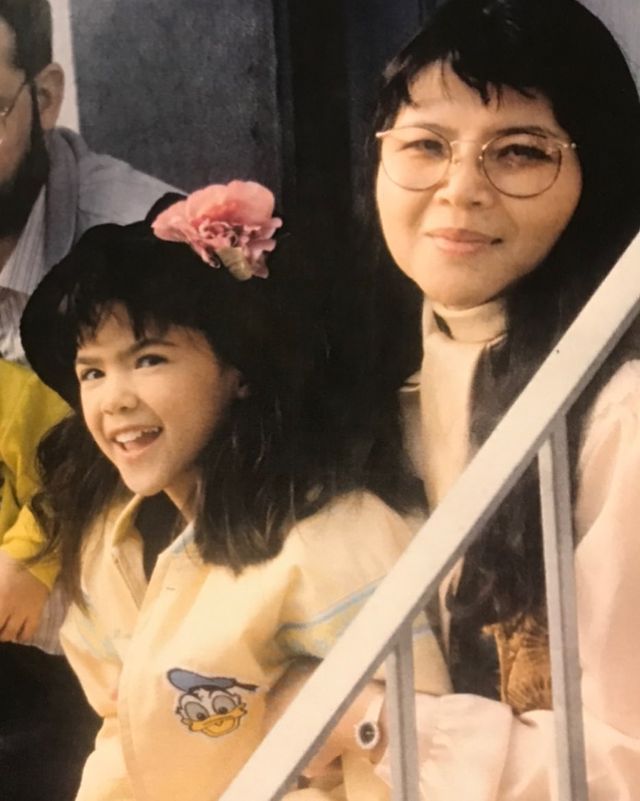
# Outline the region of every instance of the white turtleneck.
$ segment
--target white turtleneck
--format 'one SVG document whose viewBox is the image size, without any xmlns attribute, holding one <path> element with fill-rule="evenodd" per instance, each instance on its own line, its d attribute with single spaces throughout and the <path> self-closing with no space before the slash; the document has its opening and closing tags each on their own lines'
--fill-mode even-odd
<svg viewBox="0 0 640 801">
<path fill-rule="evenodd" d="M 422 452 L 422 474 L 430 507 L 434 508 L 443 498 L 469 461 L 470 435 L 469 427 L 473 385 L 478 364 L 483 353 L 503 339 L 507 330 L 504 300 L 495 300 L 480 306 L 463 310 L 454 310 L 435 304 L 425 303 L 423 318 L 423 358 L 420 381 L 421 436 Z M 436 314 L 442 323 L 438 326 Z"/>
<path fill-rule="evenodd" d="M 425 300 L 423 314 L 423 359 L 420 374 L 412 377 L 401 392 L 405 435 L 405 447 L 417 474 L 422 477 L 429 506 L 432 510 L 439 504 L 464 469 L 470 457 L 470 416 L 473 386 L 477 368 L 483 353 L 503 340 L 507 326 L 505 302 L 500 299 L 470 309 L 454 310 Z M 464 562 L 461 558 L 441 585 L 439 609 L 444 643 L 447 650 L 450 618 L 444 601 L 450 587 L 456 588 Z"/>
</svg>

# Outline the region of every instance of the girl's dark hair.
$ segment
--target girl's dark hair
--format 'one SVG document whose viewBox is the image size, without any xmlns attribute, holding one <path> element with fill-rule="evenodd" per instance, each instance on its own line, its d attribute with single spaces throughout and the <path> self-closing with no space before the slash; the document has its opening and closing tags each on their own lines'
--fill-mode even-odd
<svg viewBox="0 0 640 801">
<path fill-rule="evenodd" d="M 198 457 L 201 469 L 195 525 L 196 542 L 204 560 L 231 566 L 235 571 L 277 555 L 293 522 L 310 515 L 338 494 L 366 486 L 394 503 L 400 496 L 399 482 L 393 487 L 387 479 L 389 469 L 400 469 L 401 451 L 381 434 L 352 425 L 357 410 L 344 386 L 338 390 L 328 378 L 325 338 L 311 290 L 305 283 L 306 267 L 293 236 L 284 236 L 269 259 L 270 278 L 238 282 L 225 268 L 215 269 L 201 261 L 187 245 L 156 239 L 146 222 L 128 226 L 104 225 L 89 231 L 37 289 L 23 317 L 22 332 L 26 354 L 39 375 L 77 407 L 78 390 L 73 368 L 78 343 L 91 336 L 116 303 L 126 307 L 135 336 L 176 325 L 202 332 L 221 362 L 238 368 L 248 386 L 248 397 L 233 401 L 221 424 Z M 117 471 L 99 451 L 78 415 L 73 415 L 53 429 L 38 449 L 45 488 L 35 503 L 36 513 L 48 534 L 49 548 L 60 551 L 63 577 L 72 593 L 78 598 L 79 557 L 83 538 L 94 518 L 109 507 L 121 485 Z M 188 415 L 188 398 L 175 398 Z M 384 462 L 382 473 L 374 465 Z"/>
<path fill-rule="evenodd" d="M 550 100 L 557 120 L 577 145 L 584 187 L 576 212 L 557 243 L 538 268 L 507 292 L 509 332 L 504 348 L 486 358 L 475 385 L 471 423 L 473 444 L 479 446 L 614 264 L 640 225 L 640 108 L 636 86 L 620 49 L 603 23 L 576 0 L 451 0 L 438 8 L 422 30 L 390 63 L 385 73 L 374 121 L 374 131 L 392 126 L 401 107 L 411 102 L 411 85 L 427 66 L 449 67 L 487 103 L 506 86 L 528 96 L 541 95 Z M 537 475 L 533 467 L 521 480 L 479 540 L 468 550 L 461 588 L 452 603 L 454 614 L 480 625 L 497 621 L 508 622 L 528 613 L 542 614 L 544 591 Z M 414 293 L 407 311 L 414 326 L 410 347 L 404 340 L 401 352 L 411 354 L 414 368 L 418 357 L 416 313 L 418 293 Z M 390 258 L 377 231 L 366 234 L 370 242 L 378 238 L 380 286 L 389 281 Z M 594 389 L 586 394 L 570 420 L 571 446 L 575 458 L 582 415 Z M 377 145 L 371 136 L 367 195 L 373 199 L 373 181 L 378 159 Z M 605 367 L 594 387 L 601 384 L 625 355 L 620 352 Z M 377 214 L 372 208 L 364 210 L 365 218 L 376 220 Z"/>
</svg>

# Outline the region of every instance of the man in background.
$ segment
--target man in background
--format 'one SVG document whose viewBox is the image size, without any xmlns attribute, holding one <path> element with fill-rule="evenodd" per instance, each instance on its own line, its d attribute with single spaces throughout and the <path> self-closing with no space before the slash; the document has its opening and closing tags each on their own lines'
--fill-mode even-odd
<svg viewBox="0 0 640 801">
<path fill-rule="evenodd" d="M 56 126 L 64 91 L 64 75 L 61 67 L 52 61 L 51 13 L 48 0 L 0 0 L 0 356 L 20 361 L 23 357 L 19 339 L 19 318 L 28 297 L 47 270 L 64 256 L 86 228 L 105 222 L 128 223 L 143 217 L 157 199 L 170 189 L 167 185 L 111 157 L 93 153 L 76 133 Z"/>
</svg>

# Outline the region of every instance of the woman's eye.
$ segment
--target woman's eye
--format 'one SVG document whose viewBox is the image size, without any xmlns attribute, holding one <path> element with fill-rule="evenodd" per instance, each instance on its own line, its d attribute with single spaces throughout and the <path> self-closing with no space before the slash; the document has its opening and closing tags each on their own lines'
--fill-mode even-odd
<svg viewBox="0 0 640 801">
<path fill-rule="evenodd" d="M 424 157 L 433 158 L 447 158 L 447 153 L 446 146 L 441 140 L 434 138 L 422 136 L 418 139 L 414 139 L 406 143 L 403 149 Z"/>
<path fill-rule="evenodd" d="M 167 359 L 164 357 L 157 354 L 150 354 L 152 353 L 139 356 L 136 361 L 136 368 L 140 368 L 151 367 L 155 366 L 159 364 L 166 363 Z"/>
<path fill-rule="evenodd" d="M 507 166 L 534 166 L 540 164 L 547 164 L 554 161 L 553 153 L 549 149 L 538 143 L 514 141 L 502 144 L 492 149 L 491 158 L 497 163 Z"/>
</svg>

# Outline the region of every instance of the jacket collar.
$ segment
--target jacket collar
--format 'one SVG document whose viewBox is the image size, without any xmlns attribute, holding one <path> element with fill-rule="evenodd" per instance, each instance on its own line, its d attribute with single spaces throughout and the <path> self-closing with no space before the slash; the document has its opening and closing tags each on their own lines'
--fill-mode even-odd
<svg viewBox="0 0 640 801">
<path fill-rule="evenodd" d="M 47 134 L 47 143 L 50 159 L 50 169 L 47 184 L 47 194 L 45 234 L 45 267 L 47 271 L 68 253 L 76 238 L 78 204 L 79 200 L 79 185 L 78 162 L 88 151 L 86 144 L 78 135 L 64 128 L 56 128 Z"/>
</svg>

